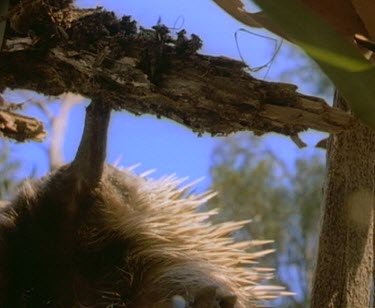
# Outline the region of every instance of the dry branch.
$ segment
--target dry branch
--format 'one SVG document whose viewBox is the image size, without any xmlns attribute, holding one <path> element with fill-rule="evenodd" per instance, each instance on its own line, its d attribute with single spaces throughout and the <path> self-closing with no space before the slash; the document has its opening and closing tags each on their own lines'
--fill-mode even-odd
<svg viewBox="0 0 375 308">
<path fill-rule="evenodd" d="M 169 118 L 186 126 L 199 133 L 209 132 L 213 135 L 225 135 L 236 131 L 251 130 L 258 134 L 276 132 L 291 136 L 310 128 L 335 134 L 348 129 L 357 121 L 351 115 L 329 105 L 321 99 L 300 94 L 294 85 L 256 80 L 246 70 L 246 65 L 241 62 L 223 57 L 213 57 L 197 54 L 196 50 L 200 47 L 200 40 L 195 35 L 188 39 L 182 30 L 175 39 L 170 36 L 166 27 L 159 24 L 152 30 L 138 29 L 128 16 L 119 20 L 111 13 L 100 10 L 78 10 L 65 1 L 54 1 L 55 5 L 47 6 L 46 1 L 23 1 L 11 9 L 13 15 L 9 17 L 11 28 L 7 31 L 5 47 L 0 55 L 0 91 L 6 88 L 25 88 L 51 95 L 57 95 L 69 91 L 82 94 L 90 98 L 102 98 L 115 109 L 125 109 L 137 115 L 148 113 Z M 31 12 L 39 12 L 37 26 Z M 41 21 L 50 31 L 41 32 L 40 27 Z M 31 39 L 29 33 L 34 33 Z"/>
<path fill-rule="evenodd" d="M 43 123 L 35 118 L 29 117 L 16 113 L 15 110 L 22 108 L 21 104 L 13 104 L 6 102 L 0 95 L 0 136 L 3 136 L 21 142 L 28 140 L 41 141 L 43 140 L 46 134 Z"/>
</svg>

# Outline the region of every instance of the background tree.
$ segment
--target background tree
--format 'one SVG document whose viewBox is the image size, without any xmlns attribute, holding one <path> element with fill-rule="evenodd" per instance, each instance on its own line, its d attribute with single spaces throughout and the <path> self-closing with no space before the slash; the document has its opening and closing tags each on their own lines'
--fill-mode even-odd
<svg viewBox="0 0 375 308">
<path fill-rule="evenodd" d="M 128 17 L 118 20 L 115 15 L 98 9 L 90 11 L 72 10 L 69 1 L 51 1 L 50 5 L 37 1 L 13 1 L 8 18 L 10 27 L 5 33 L 5 46 L 0 54 L 0 88 L 27 88 L 55 96 L 68 91 L 78 92 L 92 99 L 105 97 L 108 104 L 115 109 L 126 109 L 137 114 L 147 113 L 171 118 L 199 133 L 208 132 L 214 135 L 226 134 L 242 130 L 252 130 L 258 133 L 277 132 L 297 139 L 299 133 L 310 127 L 334 134 L 329 143 L 328 168 L 325 194 L 324 215 L 316 283 L 313 299 L 313 307 L 367 307 L 369 302 L 369 280 L 373 266 L 373 252 L 372 239 L 373 229 L 374 151 L 375 138 L 372 132 L 351 115 L 345 102 L 337 95 L 334 109 L 321 100 L 298 93 L 295 86 L 256 80 L 246 73 L 244 64 L 227 58 L 206 56 L 195 53 L 202 43 L 195 37 L 187 37 L 182 33 L 178 39 L 172 38 L 167 29 L 159 24 L 151 30 L 138 29 Z M 249 14 L 242 9 L 242 1 L 226 1 L 235 5 L 233 12 L 243 14 L 238 18 L 255 16 L 272 31 L 283 31 L 287 38 L 303 47 L 319 64 L 346 98 L 356 114 L 369 125 L 374 125 L 373 100 L 375 96 L 374 87 L 367 86 L 375 83 L 374 68 L 350 42 L 356 32 L 372 34 L 370 11 L 357 6 L 364 1 L 339 1 L 337 10 L 327 9 L 327 1 L 304 1 L 314 7 L 309 9 L 300 5 L 300 1 L 259 1 L 273 19 L 264 19 L 264 14 Z M 0 129 L 5 134 L 26 126 L 14 126 L 15 120 L 25 119 L 8 113 L 3 117 Z M 346 40 L 312 14 L 311 10 L 322 13 L 329 22 L 340 21 L 332 27 L 345 31 Z M 336 17 L 337 12 L 342 13 L 344 8 L 350 9 L 348 18 Z M 272 21 L 279 23 L 279 27 L 273 28 Z M 37 22 L 34 12 L 38 12 Z"/>
<path fill-rule="evenodd" d="M 255 27 L 264 27 L 301 47 L 321 68 L 331 80 L 337 89 L 333 105 L 347 112 L 356 114 L 362 120 L 344 133 L 332 134 L 328 142 L 327 167 L 324 194 L 322 226 L 320 238 L 318 258 L 311 303 L 312 308 L 329 307 L 368 307 L 370 303 L 371 283 L 374 279 L 374 214 L 375 204 L 373 194 L 375 187 L 372 180 L 375 175 L 374 161 L 375 153 L 375 133 L 371 128 L 375 128 L 374 104 L 375 88 L 367 86 L 375 83 L 375 69 L 373 62 L 375 27 L 373 20 L 375 5 L 373 1 L 364 0 L 352 1 L 319 1 L 297 0 L 274 1 L 254 0 L 264 11 L 253 13 L 247 11 L 242 1 L 213 0 L 230 14 L 245 24 Z"/>
<path fill-rule="evenodd" d="M 238 236 L 250 239 L 274 239 L 275 253 L 268 256 L 267 260 L 268 266 L 277 268 L 277 275 L 279 282 L 297 293 L 296 298 L 285 298 L 276 305 L 280 307 L 307 307 L 309 302 L 316 256 L 319 230 L 317 222 L 319 218 L 322 193 L 322 184 L 324 176 L 324 165 L 322 156 L 317 154 L 309 156 L 300 156 L 295 162 L 294 170 L 289 170 L 284 162 L 265 146 L 262 140 L 248 133 L 242 133 L 227 138 L 218 143 L 214 151 L 211 170 L 212 180 L 212 188 L 220 193 L 208 203 L 209 208 L 220 208 L 219 220 L 240 220 L 252 218 L 252 222 Z"/>
</svg>

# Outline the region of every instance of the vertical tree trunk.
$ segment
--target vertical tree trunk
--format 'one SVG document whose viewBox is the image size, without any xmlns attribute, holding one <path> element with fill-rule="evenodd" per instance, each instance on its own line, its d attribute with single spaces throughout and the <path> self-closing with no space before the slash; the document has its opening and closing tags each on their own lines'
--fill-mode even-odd
<svg viewBox="0 0 375 308">
<path fill-rule="evenodd" d="M 324 190 L 323 213 L 321 231 L 319 242 L 319 250 L 314 284 L 312 294 L 312 308 L 340 307 L 369 307 L 372 280 L 373 258 L 373 220 L 375 176 L 375 132 L 361 124 L 359 124 L 350 131 L 331 136 L 327 151 L 327 166 L 326 181 Z M 336 93 L 335 98 L 335 106 L 346 109 L 346 105 L 343 99 Z"/>
</svg>

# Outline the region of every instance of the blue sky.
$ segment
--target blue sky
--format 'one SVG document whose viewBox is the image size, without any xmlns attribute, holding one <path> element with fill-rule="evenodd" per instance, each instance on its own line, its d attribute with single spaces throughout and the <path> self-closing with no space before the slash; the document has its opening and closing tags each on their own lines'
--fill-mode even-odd
<svg viewBox="0 0 375 308">
<path fill-rule="evenodd" d="M 165 119 L 160 120 L 148 115 L 135 117 L 125 112 L 113 114 L 110 133 L 108 155 L 108 162 L 119 161 L 120 165 L 126 166 L 141 163 L 140 171 L 157 168 L 155 177 L 165 174 L 175 173 L 181 177 L 187 176 L 192 180 L 202 177 L 207 177 L 199 186 L 199 190 L 209 187 L 209 169 L 212 151 L 218 139 L 207 136 L 200 137 L 180 125 Z M 76 3 L 84 7 L 102 6 L 109 10 L 115 11 L 118 16 L 131 15 L 144 27 L 150 27 L 155 24 L 159 18 L 169 27 L 183 27 L 190 33 L 198 34 L 205 43 L 200 53 L 215 55 L 221 55 L 239 59 L 239 54 L 234 36 L 235 32 L 244 26 L 229 16 L 210 0 L 158 0 L 148 1 L 144 0 L 130 1 L 104 0 L 81 0 Z M 38 176 L 45 174 L 48 170 L 47 159 L 45 149 L 48 145 L 48 140 L 42 143 L 12 144 L 12 152 L 15 158 L 19 159 L 23 162 L 20 176 L 24 177 L 35 171 Z M 266 63 L 274 53 L 274 42 L 263 38 L 241 32 L 238 37 L 238 41 L 243 57 L 252 68 Z M 273 134 L 269 135 L 265 138 L 267 146 L 272 149 L 292 167 L 294 158 L 298 153 L 318 151 L 312 147 L 316 142 L 322 138 L 322 134 L 308 133 L 303 136 L 304 141 L 311 146 L 301 151 L 289 138 Z M 70 161 L 74 156 L 82 132 L 85 103 L 75 107 L 71 114 L 66 136 L 64 148 L 64 154 L 66 161 Z M 283 43 L 282 49 L 267 75 L 267 79 L 275 80 L 281 70 L 287 67 L 293 66 L 293 62 L 283 56 L 283 49 L 287 43 Z M 10 101 L 21 102 L 30 98 L 31 93 L 9 91 L 4 95 Z M 42 118 L 39 112 L 32 108 L 25 112 Z M 265 78 L 265 70 L 257 74 L 257 78 Z M 309 91 L 308 85 L 302 85 L 304 93 Z M 264 34 L 258 30 L 248 29 L 248 30 Z M 249 5 L 250 9 L 256 10 L 255 6 Z"/>
<path fill-rule="evenodd" d="M 197 187 L 198 192 L 208 188 L 210 184 L 209 170 L 213 148 L 220 138 L 212 138 L 207 135 L 199 137 L 188 129 L 167 119 L 160 120 L 148 115 L 136 117 L 125 112 L 114 112 L 111 121 L 107 160 L 110 164 L 116 161 L 124 167 L 140 163 L 139 172 L 156 168 L 155 177 L 174 173 L 180 177 L 188 177 L 192 180 L 202 177 L 206 177 Z M 241 27 L 265 35 L 262 31 L 247 28 L 226 14 L 210 0 L 145 0 L 129 1 L 107 0 L 79 0 L 76 4 L 86 7 L 102 6 L 109 10 L 114 10 L 118 16 L 131 15 L 144 27 L 152 27 L 159 19 L 169 27 L 183 27 L 190 33 L 198 34 L 205 43 L 200 53 L 224 56 L 240 59 L 234 35 Z M 23 178 L 34 173 L 39 177 L 48 172 L 47 150 L 49 139 L 42 143 L 10 144 L 12 157 L 21 161 L 23 165 L 17 177 Z M 309 131 L 301 136 L 309 146 L 301 151 L 288 137 L 274 134 L 270 134 L 264 137 L 266 147 L 270 148 L 292 168 L 296 155 L 323 152 L 314 148 L 315 143 L 327 135 Z M 252 67 L 260 66 L 269 61 L 274 52 L 274 41 L 241 32 L 238 36 L 238 44 L 245 61 Z M 82 104 L 76 106 L 71 112 L 64 145 L 64 156 L 67 163 L 73 159 L 82 133 L 85 106 L 89 103 L 84 99 Z M 293 68 L 297 63 L 286 54 L 287 43 L 284 42 L 279 53 L 267 74 L 266 79 L 275 81 L 284 69 Z M 4 97 L 11 102 L 24 102 L 31 98 L 44 100 L 43 95 L 36 95 L 28 91 L 6 91 Z M 27 108 L 24 113 L 46 120 L 36 108 Z M 310 84 L 299 84 L 301 92 L 311 93 Z M 261 79 L 265 78 L 265 70 L 253 75 Z M 50 104 L 53 111 L 59 104 Z M 290 76 L 295 83 L 297 76 Z M 255 10 L 254 6 L 249 5 L 250 9 Z"/>
</svg>

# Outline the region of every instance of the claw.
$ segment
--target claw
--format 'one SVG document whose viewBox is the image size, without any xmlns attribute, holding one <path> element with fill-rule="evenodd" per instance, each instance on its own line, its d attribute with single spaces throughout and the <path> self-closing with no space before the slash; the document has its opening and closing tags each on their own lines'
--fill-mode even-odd
<svg viewBox="0 0 375 308">
<path fill-rule="evenodd" d="M 193 308 L 204 308 L 215 307 L 217 296 L 216 298 L 216 294 L 218 287 L 216 286 L 209 286 L 202 289 L 196 294 L 194 302 Z"/>
<path fill-rule="evenodd" d="M 156 304 L 151 307 L 155 308 L 188 308 L 188 307 L 185 300 L 182 296 L 176 295 L 171 298 L 164 301 Z M 145 307 L 147 306 L 143 306 L 141 307 Z"/>
<path fill-rule="evenodd" d="M 218 292 L 218 286 L 208 286 L 198 291 L 195 297 L 194 301 L 193 308 L 234 308 L 238 298 L 234 295 L 227 295 L 219 294 L 222 292 Z"/>
<path fill-rule="evenodd" d="M 186 308 L 186 302 L 184 298 L 180 296 L 176 295 L 177 296 L 173 296 L 171 300 L 171 308 Z"/>
<path fill-rule="evenodd" d="M 234 308 L 237 300 L 237 297 L 234 295 L 224 296 L 220 301 L 220 308 Z"/>
</svg>

